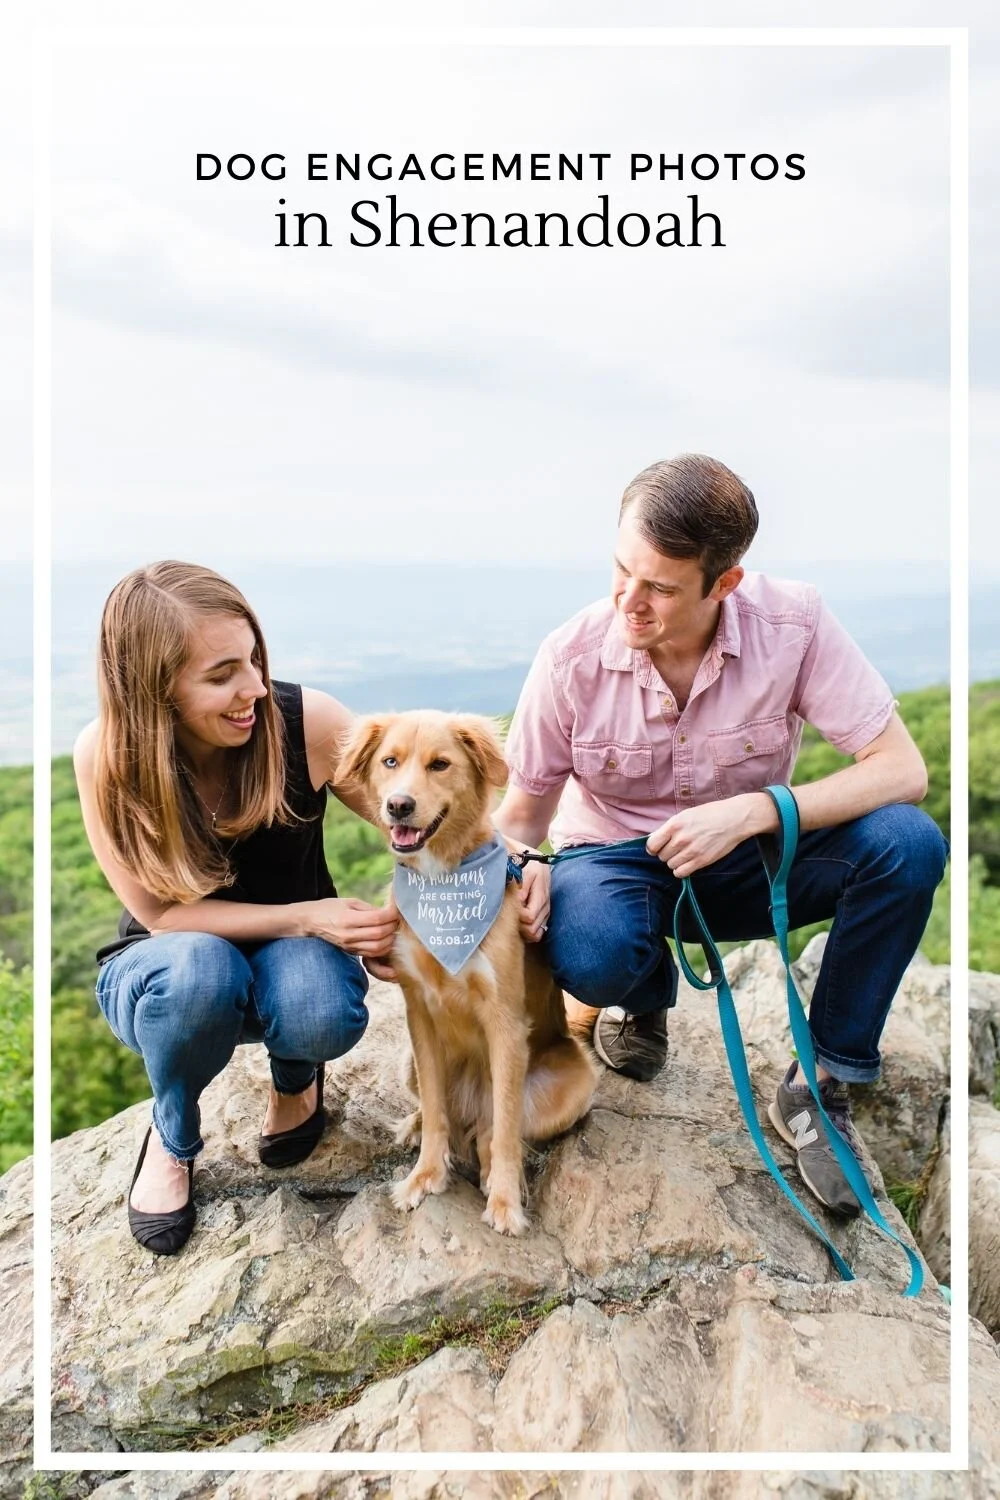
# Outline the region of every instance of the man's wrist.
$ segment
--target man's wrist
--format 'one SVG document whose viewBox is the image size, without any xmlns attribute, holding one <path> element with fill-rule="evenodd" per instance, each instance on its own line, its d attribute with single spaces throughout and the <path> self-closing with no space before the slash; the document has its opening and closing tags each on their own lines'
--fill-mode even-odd
<svg viewBox="0 0 1000 1500">
<path fill-rule="evenodd" d="M 539 845 L 544 839 L 539 840 L 537 844 L 525 835 L 512 834 L 499 825 L 498 820 L 493 818 L 494 827 L 501 837 L 510 853 L 517 853 L 526 849 L 530 852 L 540 853 Z"/>
<path fill-rule="evenodd" d="M 777 831 L 780 823 L 778 812 L 771 798 L 764 791 L 743 794 L 745 801 L 745 820 L 748 837 Z"/>
</svg>

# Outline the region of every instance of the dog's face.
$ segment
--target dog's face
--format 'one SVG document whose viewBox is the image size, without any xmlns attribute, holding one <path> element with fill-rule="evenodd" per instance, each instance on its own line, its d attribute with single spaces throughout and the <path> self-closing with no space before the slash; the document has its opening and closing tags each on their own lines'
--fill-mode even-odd
<svg viewBox="0 0 1000 1500">
<path fill-rule="evenodd" d="M 488 719 L 471 715 L 449 715 L 434 711 L 412 711 L 398 715 L 360 719 L 344 747 L 337 780 L 364 787 L 381 822 L 388 829 L 391 848 L 398 857 L 416 856 L 426 848 L 436 861 L 451 865 L 476 845 L 468 839 L 481 831 L 491 809 L 492 790 L 506 783 L 506 767 L 496 727 Z"/>
</svg>

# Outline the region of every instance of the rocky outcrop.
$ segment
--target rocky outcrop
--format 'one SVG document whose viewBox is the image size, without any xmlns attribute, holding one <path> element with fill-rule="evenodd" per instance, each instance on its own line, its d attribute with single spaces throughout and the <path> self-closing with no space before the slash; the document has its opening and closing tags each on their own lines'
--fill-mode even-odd
<svg viewBox="0 0 1000 1500">
<path fill-rule="evenodd" d="M 1000 978 L 991 974 L 969 973 L 969 1265 L 970 1311 L 996 1337 L 1000 1337 L 1000 1114 L 994 1104 L 1000 1082 Z M 919 1215 L 918 1236 L 933 1272 L 942 1280 L 950 1279 L 950 1201 L 951 1173 L 950 1126 L 946 1110 L 937 1153 L 925 1169 L 925 1192 Z"/>
<path fill-rule="evenodd" d="M 30 1471 L 32 1412 L 32 1174 L 30 1161 L 23 1161 L 0 1178 L 0 1350 L 4 1351 L 0 1359 L 0 1488 L 5 1470 L 17 1482 Z"/>
<path fill-rule="evenodd" d="M 901 1299 L 905 1259 L 863 1222 L 827 1225 L 861 1280 L 845 1285 L 763 1168 L 736 1108 L 712 998 L 684 989 L 671 1023 L 671 1063 L 658 1081 L 643 1086 L 603 1072 L 593 1112 L 574 1132 L 529 1159 L 531 1231 L 521 1240 L 503 1239 L 482 1223 L 479 1188 L 464 1179 L 408 1216 L 392 1208 L 388 1187 L 413 1157 L 394 1143 L 394 1125 L 408 1110 L 397 1067 L 405 1029 L 398 990 L 374 985 L 369 1032 L 354 1053 L 327 1068 L 332 1121 L 315 1156 L 289 1173 L 266 1172 L 255 1159 L 268 1073 L 261 1048 L 243 1048 L 202 1100 L 207 1149 L 195 1174 L 200 1227 L 181 1256 L 157 1261 L 129 1239 L 122 1202 L 149 1105 L 58 1143 L 54 1153 L 54 1444 L 78 1451 L 216 1445 L 220 1473 L 192 1477 L 190 1495 L 443 1495 L 454 1478 L 328 1474 L 225 1475 L 225 1451 L 271 1445 L 277 1452 L 433 1451 L 945 1451 L 948 1447 L 949 1310 L 932 1280 L 918 1301 Z M 914 965 L 885 1036 L 886 1068 L 894 1070 L 905 1140 L 891 1140 L 888 1095 L 863 1114 L 862 1132 L 909 1172 L 946 1159 L 939 1130 L 946 1105 L 947 993 L 941 970 Z M 787 1061 L 784 982 L 771 945 L 753 944 L 728 958 L 757 1097 L 765 1103 Z M 549 1476 L 548 1494 L 742 1496 L 742 1475 Z M 1000 1408 L 1000 1361 L 990 1338 L 974 1328 L 975 1462 L 1000 1483 L 1000 1445 L 985 1414 Z M 753 1478 L 756 1492 L 800 1499 L 920 1494 L 893 1486 L 910 1476 L 880 1474 L 845 1490 L 839 1476 Z M 7 1270 L 16 1284 L 17 1248 L 28 1234 L 29 1173 L 21 1168 L 2 1181 Z M 513 1495 L 508 1474 L 479 1477 L 463 1494 Z M 101 1496 L 145 1495 L 146 1475 L 105 1481 Z M 790 1153 L 772 1136 L 773 1150 L 798 1190 Z M 28 1364 L 9 1390 L 24 1403 Z M 806 987 L 817 956 L 812 949 L 801 966 Z M 916 1048 L 919 1013 L 927 1046 Z M 523 1473 L 518 1494 L 536 1493 Z"/>
<path fill-rule="evenodd" d="M 951 1285 L 951 1214 L 950 1199 L 951 1177 L 951 1143 L 950 1110 L 946 1107 L 939 1138 L 937 1155 L 927 1172 L 925 1195 L 919 1207 L 918 1237 L 925 1257 L 934 1274 L 940 1282 Z"/>
<path fill-rule="evenodd" d="M 1000 1112 L 984 1101 L 973 1098 L 970 1102 L 969 1137 L 969 1218 L 970 1312 L 984 1323 L 991 1333 L 1000 1337 Z"/>
<path fill-rule="evenodd" d="M 969 1071 L 970 1091 L 969 1146 L 969 1228 L 970 1312 L 984 1323 L 994 1337 L 1000 1339 L 1000 1113 L 994 1106 L 1000 1090 L 1000 976 L 970 973 Z"/>
<path fill-rule="evenodd" d="M 594 1470 L 590 1471 L 512 1470 L 385 1471 L 279 1470 L 259 1473 L 175 1472 L 164 1474 L 134 1472 L 71 1492 L 59 1490 L 60 1500 L 80 1500 L 91 1494 L 95 1500 L 995 1500 L 996 1473 L 977 1470 L 959 1472 L 869 1470 L 723 1472 Z"/>
<path fill-rule="evenodd" d="M 950 969 L 946 966 L 933 966 L 919 954 L 907 970 L 891 1008 L 882 1037 L 883 1067 L 877 1083 L 852 1088 L 854 1114 L 862 1134 L 888 1182 L 917 1185 L 934 1161 L 949 1091 L 950 1055 Z M 827 938 L 824 933 L 812 940 L 794 967 L 801 994 L 810 999 Z M 781 1045 L 780 1017 L 774 1015 L 768 1024 L 774 1045 Z"/>
<path fill-rule="evenodd" d="M 969 1093 L 992 1099 L 1000 1085 L 1000 976 L 985 973 L 969 972 Z"/>
</svg>

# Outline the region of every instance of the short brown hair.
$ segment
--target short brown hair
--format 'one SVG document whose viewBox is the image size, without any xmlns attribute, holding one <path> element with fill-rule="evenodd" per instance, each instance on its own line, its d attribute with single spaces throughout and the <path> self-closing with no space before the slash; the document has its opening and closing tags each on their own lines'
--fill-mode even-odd
<svg viewBox="0 0 1000 1500">
<path fill-rule="evenodd" d="M 737 564 L 752 543 L 760 520 L 753 494 L 740 478 L 723 464 L 702 454 L 685 454 L 648 466 L 629 483 L 622 497 L 619 520 L 634 506 L 637 529 L 646 541 L 665 556 L 682 559 L 696 559 L 701 565 L 704 582 L 703 593 L 707 595 L 720 575 Z"/>
</svg>

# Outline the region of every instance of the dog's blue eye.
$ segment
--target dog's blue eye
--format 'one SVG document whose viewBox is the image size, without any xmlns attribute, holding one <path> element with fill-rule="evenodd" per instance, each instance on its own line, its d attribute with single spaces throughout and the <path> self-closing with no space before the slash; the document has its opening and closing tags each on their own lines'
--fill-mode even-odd
<svg viewBox="0 0 1000 1500">
<path fill-rule="evenodd" d="M 428 769 L 433 772 L 439 772 L 449 768 L 450 762 L 442 758 L 437 758 L 429 764 Z"/>
<path fill-rule="evenodd" d="M 395 768 L 398 762 L 394 756 L 388 756 L 383 758 L 382 763 L 385 767 L 391 769 Z"/>
</svg>

